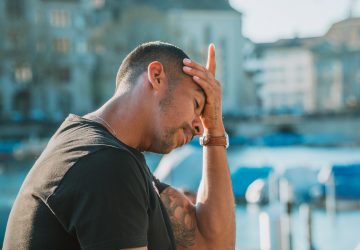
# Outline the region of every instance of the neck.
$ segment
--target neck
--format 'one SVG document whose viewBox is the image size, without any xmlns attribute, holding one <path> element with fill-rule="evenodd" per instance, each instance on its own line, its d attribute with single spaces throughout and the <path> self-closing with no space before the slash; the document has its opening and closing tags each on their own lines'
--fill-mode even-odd
<svg viewBox="0 0 360 250">
<path fill-rule="evenodd" d="M 87 118 L 94 120 L 103 124 L 108 130 L 111 133 L 119 140 L 125 144 L 140 151 L 146 150 L 148 142 L 144 141 L 144 138 L 148 138 L 146 135 L 149 128 L 148 125 L 144 121 L 148 120 L 150 112 L 146 111 L 146 105 L 142 105 L 142 100 L 136 95 L 131 95 L 131 93 L 119 96 L 114 96 L 110 99 L 101 107 L 97 110 L 86 115 Z M 97 117 L 101 119 L 96 119 Z"/>
</svg>

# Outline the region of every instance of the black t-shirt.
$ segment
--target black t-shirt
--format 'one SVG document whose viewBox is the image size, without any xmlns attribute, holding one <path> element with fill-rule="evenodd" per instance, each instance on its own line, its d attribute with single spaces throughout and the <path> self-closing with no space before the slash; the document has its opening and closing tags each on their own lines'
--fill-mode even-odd
<svg viewBox="0 0 360 250">
<path fill-rule="evenodd" d="M 104 127 L 97 123 L 71 114 L 64 122 L 49 142 L 46 148 L 30 171 L 21 188 L 11 211 L 5 235 L 3 250 L 32 249 L 63 249 L 111 250 L 146 246 L 150 249 L 159 250 L 175 249 L 175 243 L 169 218 L 157 192 L 162 191 L 166 186 L 153 177 L 148 168 L 142 153 L 122 143 L 110 134 Z"/>
</svg>

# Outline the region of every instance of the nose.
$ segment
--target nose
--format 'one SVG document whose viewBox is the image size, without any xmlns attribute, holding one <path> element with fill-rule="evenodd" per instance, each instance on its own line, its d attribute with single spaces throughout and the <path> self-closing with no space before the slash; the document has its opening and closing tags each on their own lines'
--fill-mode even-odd
<svg viewBox="0 0 360 250">
<path fill-rule="evenodd" d="M 204 129 L 202 123 L 200 119 L 200 116 L 196 116 L 194 120 L 192 125 L 195 132 L 195 135 L 202 135 L 204 131 Z"/>
</svg>

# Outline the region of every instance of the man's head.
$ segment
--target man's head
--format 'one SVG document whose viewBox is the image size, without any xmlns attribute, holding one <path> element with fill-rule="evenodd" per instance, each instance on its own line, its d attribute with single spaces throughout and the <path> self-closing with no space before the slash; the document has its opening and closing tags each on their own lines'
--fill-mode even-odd
<svg viewBox="0 0 360 250">
<path fill-rule="evenodd" d="M 183 60 L 188 57 L 182 50 L 173 45 L 160 42 L 149 42 L 141 45 L 134 49 L 123 61 L 118 72 L 116 82 L 116 92 L 121 94 L 136 89 L 132 98 L 140 98 L 139 101 L 147 111 L 143 118 L 148 131 L 147 135 L 151 145 L 143 150 L 147 150 L 159 153 L 168 153 L 173 149 L 189 142 L 193 136 L 202 133 L 203 130 L 200 118 L 201 110 L 205 103 L 205 96 L 203 92 L 190 76 L 183 72 Z"/>
<path fill-rule="evenodd" d="M 169 85 L 170 90 L 174 85 L 184 74 L 182 71 L 183 63 L 183 59 L 188 57 L 183 50 L 173 45 L 163 42 L 157 41 L 155 42 L 149 42 L 140 45 L 128 54 L 121 64 L 116 77 L 116 90 L 123 93 L 133 88 L 137 81 L 138 77 L 148 70 L 148 67 L 151 62 L 158 61 L 163 65 Z"/>
</svg>

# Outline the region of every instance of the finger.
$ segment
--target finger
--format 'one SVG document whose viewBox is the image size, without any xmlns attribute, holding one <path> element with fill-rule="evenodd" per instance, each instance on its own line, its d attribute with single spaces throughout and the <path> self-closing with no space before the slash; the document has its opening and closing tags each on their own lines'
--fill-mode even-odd
<svg viewBox="0 0 360 250">
<path fill-rule="evenodd" d="M 185 65 L 191 67 L 191 68 L 195 68 L 202 71 L 206 71 L 206 68 L 200 64 L 196 62 L 189 59 L 185 58 L 183 61 Z"/>
<path fill-rule="evenodd" d="M 208 55 L 206 68 L 215 76 L 216 70 L 216 66 L 215 49 L 215 45 L 212 43 L 211 43 L 208 48 Z"/>
<path fill-rule="evenodd" d="M 208 94 L 209 92 L 211 87 L 209 86 L 208 82 L 204 80 L 197 76 L 193 76 L 193 79 L 195 83 L 197 83 L 204 92 L 206 97 L 206 98 L 210 95 Z"/>
<path fill-rule="evenodd" d="M 209 103 L 213 103 L 216 98 L 215 94 L 217 91 L 217 89 L 212 87 L 204 80 L 196 76 L 193 76 L 193 79 L 196 84 L 204 91 L 206 103 L 209 104 Z"/>
<path fill-rule="evenodd" d="M 184 66 L 183 69 L 183 71 L 187 74 L 191 76 L 197 76 L 202 79 L 208 82 L 211 82 L 213 79 L 213 77 L 209 74 L 208 73 L 201 70 L 196 69 L 186 66 Z"/>
</svg>

